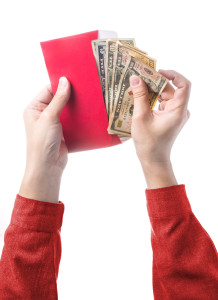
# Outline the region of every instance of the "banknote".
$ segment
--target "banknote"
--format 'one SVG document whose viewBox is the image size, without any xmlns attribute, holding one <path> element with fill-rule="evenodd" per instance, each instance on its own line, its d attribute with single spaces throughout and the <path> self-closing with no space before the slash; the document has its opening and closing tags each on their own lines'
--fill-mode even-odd
<svg viewBox="0 0 218 300">
<path fill-rule="evenodd" d="M 103 95 L 104 100 L 105 102 L 105 62 L 106 44 L 106 39 L 101 39 L 97 40 L 93 40 L 91 41 L 94 55 L 98 71 L 99 77 Z M 106 102 L 105 105 L 106 107 Z"/>
<path fill-rule="evenodd" d="M 144 51 L 141 50 L 141 49 L 134 47 L 136 46 L 129 45 L 129 48 L 133 50 L 136 50 L 140 52 L 144 55 L 148 55 L 148 53 Z M 121 43 L 122 44 L 123 44 L 122 40 Z"/>
<path fill-rule="evenodd" d="M 116 43 L 115 54 L 113 70 L 112 77 L 112 81 L 111 90 L 113 90 L 113 93 L 111 97 L 112 98 L 111 103 L 111 109 L 109 113 L 112 113 L 113 108 L 114 108 L 117 91 L 121 76 L 122 76 L 122 72 L 126 65 L 126 62 L 129 56 L 130 55 L 136 58 L 141 60 L 144 63 L 148 65 L 152 68 L 156 69 L 156 61 L 155 59 L 148 56 L 146 52 L 142 51 L 139 49 L 130 45 L 125 44 L 121 41 L 117 41 Z"/>
<path fill-rule="evenodd" d="M 135 46 L 135 40 L 130 38 L 124 38 L 120 39 L 109 39 L 106 41 L 106 45 L 105 64 L 105 100 L 106 108 L 108 116 L 108 118 L 111 111 L 112 111 L 111 108 L 112 94 L 111 96 L 112 88 L 112 78 L 113 72 L 114 56 L 116 48 L 116 42 L 118 41 L 124 43 L 124 45 L 126 44 L 130 45 Z"/>
<path fill-rule="evenodd" d="M 153 58 L 148 56 L 147 52 L 143 52 L 143 51 L 135 47 L 133 47 L 130 45 L 125 44 L 121 41 L 122 42 L 118 41 L 118 51 L 122 53 L 124 53 L 123 52 L 140 60 L 144 63 L 148 65 L 152 68 L 156 70 L 156 59 Z"/>
<path fill-rule="evenodd" d="M 117 43 L 116 42 L 114 59 L 113 66 L 112 78 L 111 91 L 112 89 L 111 98 L 111 111 L 108 113 L 112 114 L 111 113 L 114 107 L 114 103 L 116 98 L 116 96 L 118 89 L 119 84 L 122 74 L 123 69 L 125 68 L 128 57 L 128 55 L 124 55 L 124 53 L 119 52 L 119 44 Z"/>
<path fill-rule="evenodd" d="M 149 97 L 150 105 L 151 109 L 153 109 L 159 96 L 163 90 L 166 85 L 168 81 L 165 77 L 156 71 L 148 65 L 144 63 L 140 60 L 132 56 L 128 56 L 128 58 L 126 62 L 126 66 L 122 74 L 117 92 L 115 104 L 112 113 L 110 117 L 108 131 L 109 134 L 114 134 L 126 136 L 131 136 L 131 128 L 132 118 L 134 107 L 134 103 L 133 94 L 131 89 L 129 80 L 132 75 L 136 75 L 141 77 L 146 83 L 148 87 L 149 93 Z"/>
</svg>

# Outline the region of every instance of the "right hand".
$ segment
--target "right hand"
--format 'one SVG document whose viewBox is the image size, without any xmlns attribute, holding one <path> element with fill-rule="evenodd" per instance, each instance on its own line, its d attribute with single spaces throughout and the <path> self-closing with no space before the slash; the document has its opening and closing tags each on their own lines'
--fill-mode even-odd
<svg viewBox="0 0 218 300">
<path fill-rule="evenodd" d="M 67 163 L 68 157 L 68 150 L 63 137 L 62 126 L 60 122 L 60 115 L 63 108 L 69 100 L 71 89 L 70 82 L 64 77 L 59 81 L 59 85 L 55 95 L 53 95 L 50 85 L 44 88 L 30 103 L 24 111 L 24 118 L 26 131 L 27 145 L 27 152 L 26 167 L 22 183 L 20 189 L 19 194 L 24 197 L 47 202 L 58 202 L 60 184 L 63 171 Z"/>
<path fill-rule="evenodd" d="M 132 121 L 131 132 L 138 157 L 141 162 L 154 163 L 170 163 L 170 154 L 172 146 L 178 134 L 188 119 L 190 114 L 187 108 L 191 87 L 191 82 L 177 72 L 170 70 L 160 70 L 159 72 L 172 82 L 177 87 L 176 91 L 169 82 L 159 98 L 160 103 L 159 110 L 151 110 L 148 97 L 148 90 L 144 81 L 139 77 L 134 75 L 130 78 L 130 82 L 134 99 L 134 109 Z M 139 85 L 134 85 L 134 82 L 137 83 L 137 78 L 139 81 Z"/>
</svg>

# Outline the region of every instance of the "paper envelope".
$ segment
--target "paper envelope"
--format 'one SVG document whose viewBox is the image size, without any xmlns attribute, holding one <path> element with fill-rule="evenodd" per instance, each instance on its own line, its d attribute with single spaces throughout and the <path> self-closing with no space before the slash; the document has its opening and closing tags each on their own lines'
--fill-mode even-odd
<svg viewBox="0 0 218 300">
<path fill-rule="evenodd" d="M 52 40 L 40 42 L 43 53 L 53 92 L 55 95 L 60 77 L 65 76 L 71 82 L 72 88 L 71 96 L 68 102 L 62 111 L 60 118 L 62 125 L 64 138 L 69 152 L 74 152 L 94 149 L 108 147 L 122 143 L 117 135 L 109 135 L 107 131 L 108 123 L 107 115 L 96 64 L 92 48 L 91 41 L 100 38 L 109 37 L 110 33 L 106 32 L 106 37 L 103 32 L 98 30 L 81 34 Z M 116 37 L 113 33 L 111 37 Z"/>
</svg>

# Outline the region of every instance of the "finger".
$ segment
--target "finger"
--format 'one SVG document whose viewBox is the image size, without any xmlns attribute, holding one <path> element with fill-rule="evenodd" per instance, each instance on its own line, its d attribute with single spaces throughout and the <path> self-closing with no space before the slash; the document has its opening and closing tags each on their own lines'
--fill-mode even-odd
<svg viewBox="0 0 218 300">
<path fill-rule="evenodd" d="M 191 82 L 182 75 L 179 73 L 173 70 L 159 70 L 159 74 L 160 73 L 166 77 L 167 79 L 172 80 L 172 83 L 178 88 L 175 92 L 174 97 L 176 100 L 177 101 L 181 102 L 181 104 L 187 104 L 188 102 L 189 97 L 191 89 Z"/>
<path fill-rule="evenodd" d="M 174 96 L 175 89 L 173 87 L 170 83 L 167 83 L 166 87 L 164 89 L 161 94 L 159 98 L 161 99 L 158 99 L 160 102 L 164 100 L 169 100 L 173 98 Z"/>
<path fill-rule="evenodd" d="M 151 116 L 151 110 L 149 101 L 149 97 L 147 85 L 145 83 L 141 78 L 135 75 L 132 75 L 130 78 L 130 85 L 133 93 L 134 101 L 134 107 L 133 116 L 136 117 L 140 117 L 140 116 L 148 118 Z"/>
<path fill-rule="evenodd" d="M 58 88 L 55 95 L 52 100 L 44 111 L 45 114 L 49 114 L 50 117 L 55 121 L 59 122 L 60 115 L 62 110 L 68 101 L 70 96 L 71 91 L 71 87 L 70 83 L 67 79 L 66 77 L 60 77 Z"/>
<path fill-rule="evenodd" d="M 50 84 L 45 87 L 37 94 L 33 100 L 34 105 L 36 103 L 49 104 L 51 101 L 53 97 L 52 88 L 51 90 L 51 86 Z"/>
<path fill-rule="evenodd" d="M 52 91 L 50 85 L 48 85 L 44 87 L 34 98 L 27 106 L 24 111 L 23 116 L 24 120 L 28 118 L 31 119 L 32 119 L 33 114 L 32 113 L 33 110 L 40 113 L 44 111 L 47 106 L 51 101 L 53 97 Z"/>
</svg>

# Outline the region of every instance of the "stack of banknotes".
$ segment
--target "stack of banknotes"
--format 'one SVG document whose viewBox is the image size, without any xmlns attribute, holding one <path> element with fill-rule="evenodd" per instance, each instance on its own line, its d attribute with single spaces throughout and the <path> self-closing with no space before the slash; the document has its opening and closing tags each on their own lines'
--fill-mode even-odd
<svg viewBox="0 0 218 300">
<path fill-rule="evenodd" d="M 132 93 L 129 80 L 132 75 L 140 76 L 146 83 L 148 87 L 150 106 L 153 109 L 159 96 L 160 96 L 168 81 L 165 77 L 156 71 L 156 60 L 148 56 L 147 52 L 145 52 L 135 47 L 135 39 L 119 39 L 108 39 L 92 40 L 92 46 L 94 55 L 96 62 L 107 114 L 109 122 L 108 131 L 109 134 L 115 134 L 121 137 L 127 137 L 131 136 L 131 126 L 134 104 L 133 93 Z"/>
</svg>

